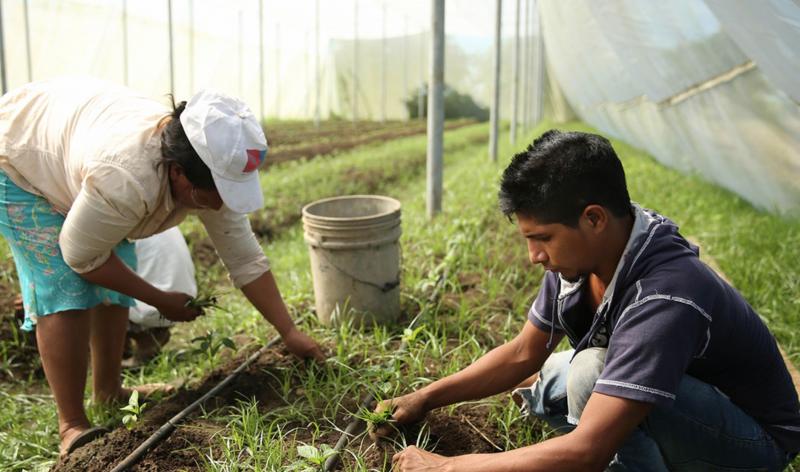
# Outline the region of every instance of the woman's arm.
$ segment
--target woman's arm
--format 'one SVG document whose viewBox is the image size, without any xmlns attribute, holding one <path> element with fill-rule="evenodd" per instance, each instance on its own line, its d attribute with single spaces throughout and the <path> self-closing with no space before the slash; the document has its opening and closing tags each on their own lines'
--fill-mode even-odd
<svg viewBox="0 0 800 472">
<path fill-rule="evenodd" d="M 92 283 L 124 294 L 142 301 L 153 306 L 167 318 L 173 321 L 191 321 L 203 313 L 200 309 L 187 307 L 186 303 L 193 297 L 179 292 L 165 292 L 155 287 L 140 277 L 126 265 L 112 252 L 109 258 L 102 264 L 91 271 L 79 274 L 85 279 Z"/>
<path fill-rule="evenodd" d="M 291 319 L 271 271 L 268 271 L 241 288 L 243 292 L 264 318 L 276 328 L 290 352 L 301 358 L 313 358 L 318 361 L 323 361 L 325 357 L 317 343 L 299 330 Z"/>
</svg>

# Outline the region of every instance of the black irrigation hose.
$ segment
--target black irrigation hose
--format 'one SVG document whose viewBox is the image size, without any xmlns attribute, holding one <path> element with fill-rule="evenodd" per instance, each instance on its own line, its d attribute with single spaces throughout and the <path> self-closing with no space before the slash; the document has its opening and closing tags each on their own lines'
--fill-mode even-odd
<svg viewBox="0 0 800 472">
<path fill-rule="evenodd" d="M 165 439 L 175 430 L 178 424 L 186 417 L 205 402 L 209 398 L 215 395 L 225 387 L 240 373 L 259 357 L 268 349 L 280 341 L 281 337 L 276 337 L 271 340 L 264 346 L 251 356 L 217 385 L 166 422 L 154 433 L 115 467 L 111 472 L 123 472 L 133 465 L 152 448 Z"/>
<path fill-rule="evenodd" d="M 360 425 L 363 419 L 353 416 L 350 422 L 340 437 L 333 449 L 334 452 L 328 458 L 324 464 L 323 472 L 330 472 L 338 463 L 341 453 L 346 447 Z M 429 298 L 430 301 L 434 301 L 437 297 L 440 290 L 447 278 L 447 271 L 439 276 L 433 292 Z M 373 394 L 371 393 L 364 397 L 361 404 L 361 408 L 369 408 L 372 403 L 375 399 Z M 413 329 L 419 318 L 419 315 L 413 319 L 409 325 L 409 329 Z M 407 340 L 403 340 L 398 351 L 403 351 L 407 346 Z"/>
</svg>

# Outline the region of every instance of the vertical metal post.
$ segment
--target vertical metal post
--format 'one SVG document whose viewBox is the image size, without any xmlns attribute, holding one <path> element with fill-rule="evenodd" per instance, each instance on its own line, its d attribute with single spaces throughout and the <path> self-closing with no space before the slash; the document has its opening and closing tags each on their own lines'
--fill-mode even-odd
<svg viewBox="0 0 800 472">
<path fill-rule="evenodd" d="M 316 128 L 319 129 L 320 125 L 320 45 L 320 41 L 319 37 L 320 29 L 320 6 L 319 4 L 320 0 L 315 0 L 315 104 L 314 123 Z"/>
<path fill-rule="evenodd" d="M 170 89 L 170 93 L 174 96 L 175 92 L 174 81 L 174 53 L 173 30 L 172 0 L 168 0 L 167 7 L 168 5 L 168 24 L 169 46 L 169 71 Z"/>
<path fill-rule="evenodd" d="M 23 3 L 24 18 L 25 28 L 25 32 L 27 68 L 27 74 L 28 82 L 31 82 L 33 80 L 32 69 L 32 60 L 31 47 L 30 32 L 29 9 L 29 0 L 24 0 Z"/>
<path fill-rule="evenodd" d="M 5 56 L 5 52 L 4 31 L 3 27 L 2 0 L 0 0 L 0 83 L 2 94 L 4 94 L 8 91 L 7 84 L 6 63 Z"/>
<path fill-rule="evenodd" d="M 194 30 L 195 26 L 194 17 L 194 0 L 188 0 L 188 43 L 189 53 L 188 51 L 189 59 L 189 93 L 194 95 L 195 89 L 194 79 L 195 73 L 195 57 Z"/>
<path fill-rule="evenodd" d="M 500 108 L 500 86 L 501 64 L 501 28 L 502 6 L 502 0 L 495 0 L 496 4 L 496 10 L 494 38 L 494 82 L 492 106 L 490 112 L 490 128 L 489 157 L 491 162 L 497 162 L 498 142 L 498 127 Z"/>
<path fill-rule="evenodd" d="M 529 114 L 530 110 L 530 88 L 531 84 L 530 77 L 530 57 L 531 53 L 530 30 L 530 0 L 524 0 L 525 5 L 524 10 L 525 24 L 524 28 L 523 61 L 522 96 L 522 111 L 523 133 L 528 133 L 530 118 Z"/>
<path fill-rule="evenodd" d="M 531 75 L 536 81 L 533 90 L 535 91 L 532 115 L 532 125 L 536 124 L 542 119 L 543 111 L 544 72 L 545 67 L 543 42 L 541 22 L 538 0 L 532 8 L 534 17 L 533 24 L 536 30 L 536 36 L 534 41 L 535 61 L 534 69 Z"/>
<path fill-rule="evenodd" d="M 420 48 L 419 55 L 420 65 L 419 63 L 420 71 L 420 83 L 417 96 L 418 114 L 418 119 L 423 120 L 425 117 L 424 101 L 425 85 L 425 61 L 424 46 L 425 42 L 424 33 L 421 31 L 419 39 Z"/>
<path fill-rule="evenodd" d="M 432 0 L 431 33 L 431 54 L 429 83 L 427 132 L 428 136 L 427 161 L 427 213 L 429 218 L 433 218 L 442 208 L 443 152 L 443 135 L 444 113 L 443 93 L 444 85 L 444 30 L 445 8 L 444 0 Z"/>
<path fill-rule="evenodd" d="M 280 39 L 280 24 L 276 22 L 275 29 L 276 64 L 275 71 L 275 83 L 274 87 L 276 91 L 275 102 L 275 117 L 280 118 L 280 107 L 281 89 L 280 82 L 281 76 L 280 72 L 281 68 Z"/>
<path fill-rule="evenodd" d="M 381 52 L 381 109 L 380 120 L 382 123 L 386 121 L 386 98 L 387 94 L 386 59 L 387 42 L 386 33 L 386 1 L 382 0 L 382 29 Z"/>
<path fill-rule="evenodd" d="M 515 34 L 513 50 L 511 76 L 512 74 L 512 108 L 510 130 L 510 142 L 513 148 L 516 144 L 519 94 L 520 37 L 519 33 L 520 25 L 520 0 L 516 0 L 515 13 Z"/>
<path fill-rule="evenodd" d="M 122 0 L 122 31 L 123 53 L 123 82 L 125 86 L 129 85 L 129 70 L 128 47 L 128 32 L 127 9 L 127 0 Z"/>
<path fill-rule="evenodd" d="M 259 0 L 258 5 L 258 30 L 259 60 L 259 116 L 261 121 L 265 120 L 264 103 L 264 33 L 263 10 L 263 0 Z"/>
<path fill-rule="evenodd" d="M 353 55 L 352 90 L 351 96 L 352 104 L 352 119 L 353 123 L 356 123 L 358 119 L 358 100 L 357 96 L 358 86 L 358 57 L 359 53 L 358 36 L 358 0 L 354 0 L 354 26 Z"/>
<path fill-rule="evenodd" d="M 402 99 L 405 104 L 407 98 L 408 90 L 408 73 L 409 69 L 408 64 L 408 16 L 405 14 L 404 21 L 403 50 L 403 80 Z"/>
<path fill-rule="evenodd" d="M 238 48 L 237 46 L 238 52 L 238 94 L 242 98 L 244 89 L 243 84 L 244 80 L 243 49 L 243 11 L 239 8 L 237 16 L 238 26 L 237 30 L 238 34 Z"/>
</svg>

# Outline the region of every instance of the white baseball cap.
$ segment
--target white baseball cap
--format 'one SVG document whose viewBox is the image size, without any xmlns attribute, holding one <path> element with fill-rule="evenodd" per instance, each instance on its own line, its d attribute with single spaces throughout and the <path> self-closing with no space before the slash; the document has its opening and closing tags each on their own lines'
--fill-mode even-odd
<svg viewBox="0 0 800 472">
<path fill-rule="evenodd" d="M 247 213 L 260 209 L 263 205 L 263 196 L 260 186 L 258 170 L 264 162 L 268 147 L 266 137 L 258 121 L 246 104 L 239 99 L 211 90 L 202 90 L 191 97 L 179 118 L 190 144 L 210 170 L 218 193 L 226 206 L 237 213 Z"/>
</svg>

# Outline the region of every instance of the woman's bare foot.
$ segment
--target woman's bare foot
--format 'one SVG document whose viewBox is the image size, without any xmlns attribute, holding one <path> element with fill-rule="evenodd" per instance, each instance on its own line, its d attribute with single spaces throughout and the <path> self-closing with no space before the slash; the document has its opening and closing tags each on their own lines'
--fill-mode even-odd
<svg viewBox="0 0 800 472">
<path fill-rule="evenodd" d="M 67 455 L 67 450 L 70 445 L 77 436 L 78 436 L 84 431 L 90 428 L 90 426 L 88 423 L 83 425 L 78 425 L 71 427 L 69 427 L 60 433 L 60 446 L 59 451 L 62 458 Z"/>
</svg>

